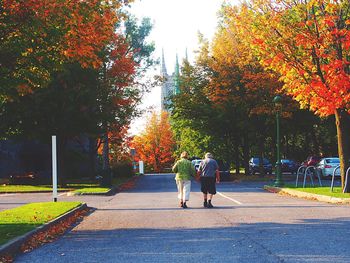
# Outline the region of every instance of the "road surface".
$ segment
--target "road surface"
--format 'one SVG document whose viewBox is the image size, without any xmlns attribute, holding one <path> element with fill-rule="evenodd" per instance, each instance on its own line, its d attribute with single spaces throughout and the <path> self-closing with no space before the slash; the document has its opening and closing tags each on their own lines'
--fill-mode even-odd
<svg viewBox="0 0 350 263">
<path fill-rule="evenodd" d="M 263 183 L 219 183 L 218 194 L 213 198 L 214 209 L 202 208 L 202 197 L 198 183 L 194 182 L 192 188 L 191 199 L 188 203 L 189 209 L 178 208 L 175 183 L 171 174 L 145 176 L 140 178 L 135 188 L 111 197 L 71 197 L 61 196 L 59 200 L 82 200 L 97 209 L 71 231 L 53 243 L 47 244 L 31 252 L 17 257 L 15 262 L 140 262 L 241 262 L 253 263 L 278 262 L 350 262 L 349 238 L 350 234 L 350 206 L 334 205 L 269 193 L 262 190 Z M 46 194 L 39 198 L 50 200 L 50 196 Z"/>
</svg>

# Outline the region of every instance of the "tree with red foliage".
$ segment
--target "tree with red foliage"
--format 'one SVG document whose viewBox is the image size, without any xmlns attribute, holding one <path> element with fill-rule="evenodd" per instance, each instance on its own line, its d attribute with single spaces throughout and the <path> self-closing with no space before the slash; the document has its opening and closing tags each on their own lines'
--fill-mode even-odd
<svg viewBox="0 0 350 263">
<path fill-rule="evenodd" d="M 121 8 L 123 2 L 115 0 L 110 1 L 94 0 L 81 1 L 75 0 L 52 1 L 48 0 L 28 0 L 24 1 L 14 0 L 1 0 L 0 5 L 0 39 L 0 101 L 10 99 L 17 93 L 21 95 L 32 92 L 35 88 L 45 87 L 51 79 L 54 72 L 60 71 L 65 63 L 78 62 L 84 67 L 98 68 L 102 63 L 99 52 L 110 40 L 113 34 L 115 24 L 119 19 L 117 10 Z"/>
<path fill-rule="evenodd" d="M 236 27 L 241 31 L 240 38 L 250 45 L 251 49 L 260 59 L 262 65 L 279 73 L 284 84 L 283 90 L 299 102 L 302 108 L 309 108 L 321 117 L 335 115 L 338 141 L 338 152 L 340 160 L 342 184 L 344 188 L 345 172 L 349 166 L 350 150 L 349 140 L 350 118 L 350 63 L 349 59 L 350 49 L 350 1 L 316 0 L 305 1 L 271 0 L 252 0 L 241 6 L 239 10 L 232 8 L 228 12 Z M 346 188 L 350 193 L 350 181 Z"/>
<path fill-rule="evenodd" d="M 145 70 L 155 62 L 151 57 L 154 47 L 153 43 L 147 43 L 146 39 L 152 28 L 149 18 L 143 19 L 139 25 L 134 17 L 130 16 L 124 22 L 124 26 L 121 26 L 114 35 L 112 40 L 104 51 L 104 55 L 105 59 L 102 67 L 100 70 L 100 86 L 101 90 L 99 100 L 101 104 L 100 108 L 103 115 L 102 129 L 103 129 L 102 141 L 104 146 L 103 151 L 103 169 L 109 169 L 110 153 L 110 148 L 114 147 L 109 139 L 112 137 L 116 138 L 124 135 L 131 121 L 138 113 L 136 107 L 140 101 L 141 97 L 141 89 L 139 89 L 138 77 L 143 74 Z"/>
<path fill-rule="evenodd" d="M 135 136 L 131 144 L 135 149 L 139 159 L 144 161 L 153 171 L 158 172 L 164 171 L 164 168 L 170 167 L 174 160 L 173 154 L 175 147 L 176 143 L 174 137 L 169 121 L 168 113 L 164 111 L 159 115 L 154 111 L 148 120 L 145 130 L 139 135 Z"/>
</svg>

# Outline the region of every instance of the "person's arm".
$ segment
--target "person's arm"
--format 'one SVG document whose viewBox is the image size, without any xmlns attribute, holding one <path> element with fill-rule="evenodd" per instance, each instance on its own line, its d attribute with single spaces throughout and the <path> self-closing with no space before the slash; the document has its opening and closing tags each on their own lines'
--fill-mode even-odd
<svg viewBox="0 0 350 263">
<path fill-rule="evenodd" d="M 178 162 L 176 162 L 172 168 L 172 170 L 175 174 L 176 173 L 178 172 L 178 168 L 177 165 L 178 167 Z"/>
<path fill-rule="evenodd" d="M 220 181 L 220 175 L 219 170 L 216 170 L 216 183 L 219 183 Z"/>
<path fill-rule="evenodd" d="M 216 161 L 216 170 L 215 174 L 216 178 L 216 183 L 219 183 L 220 181 L 220 176 L 219 167 Z"/>
<path fill-rule="evenodd" d="M 198 171 L 196 171 L 196 179 L 198 182 L 202 171 L 202 161 L 199 166 Z"/>
<path fill-rule="evenodd" d="M 192 164 L 191 162 L 191 169 L 190 167 L 191 171 L 190 172 L 192 177 L 195 177 L 196 176 L 196 172 L 195 168 Z"/>
</svg>

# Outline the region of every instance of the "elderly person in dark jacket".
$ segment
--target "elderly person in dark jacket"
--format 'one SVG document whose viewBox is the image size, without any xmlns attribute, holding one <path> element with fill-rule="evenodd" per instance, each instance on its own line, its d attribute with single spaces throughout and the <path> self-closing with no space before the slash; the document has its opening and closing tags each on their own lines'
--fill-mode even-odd
<svg viewBox="0 0 350 263">
<path fill-rule="evenodd" d="M 194 166 L 192 165 L 191 161 L 188 160 L 188 153 L 186 152 L 182 152 L 180 158 L 175 164 L 172 168 L 173 172 L 177 173 L 176 174 L 175 178 L 178 190 L 178 197 L 180 201 L 180 207 L 184 208 L 188 208 L 186 202 L 189 201 L 190 194 L 191 188 L 191 177 L 194 177 L 196 173 L 195 170 Z"/>
</svg>

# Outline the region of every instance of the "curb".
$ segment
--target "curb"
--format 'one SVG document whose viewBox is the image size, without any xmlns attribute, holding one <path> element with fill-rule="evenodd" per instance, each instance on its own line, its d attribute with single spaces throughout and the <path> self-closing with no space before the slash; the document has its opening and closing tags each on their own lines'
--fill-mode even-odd
<svg viewBox="0 0 350 263">
<path fill-rule="evenodd" d="M 289 195 L 295 197 L 302 198 L 310 200 L 314 200 L 335 204 L 350 204 L 350 198 L 341 198 L 333 197 L 322 195 L 314 194 L 295 190 L 291 189 L 282 188 L 271 186 L 265 185 L 263 189 L 273 193 L 284 194 Z"/>
<path fill-rule="evenodd" d="M 0 247 L 0 258 L 3 257 L 7 255 L 15 255 L 21 252 L 21 246 L 34 235 L 42 231 L 46 230 L 52 226 L 61 222 L 65 220 L 75 213 L 75 212 L 83 210 L 87 208 L 87 207 L 86 203 L 84 203 L 79 206 L 56 218 L 44 224 L 21 236 L 15 238 L 11 240 L 5 244 L 1 246 Z"/>
</svg>

